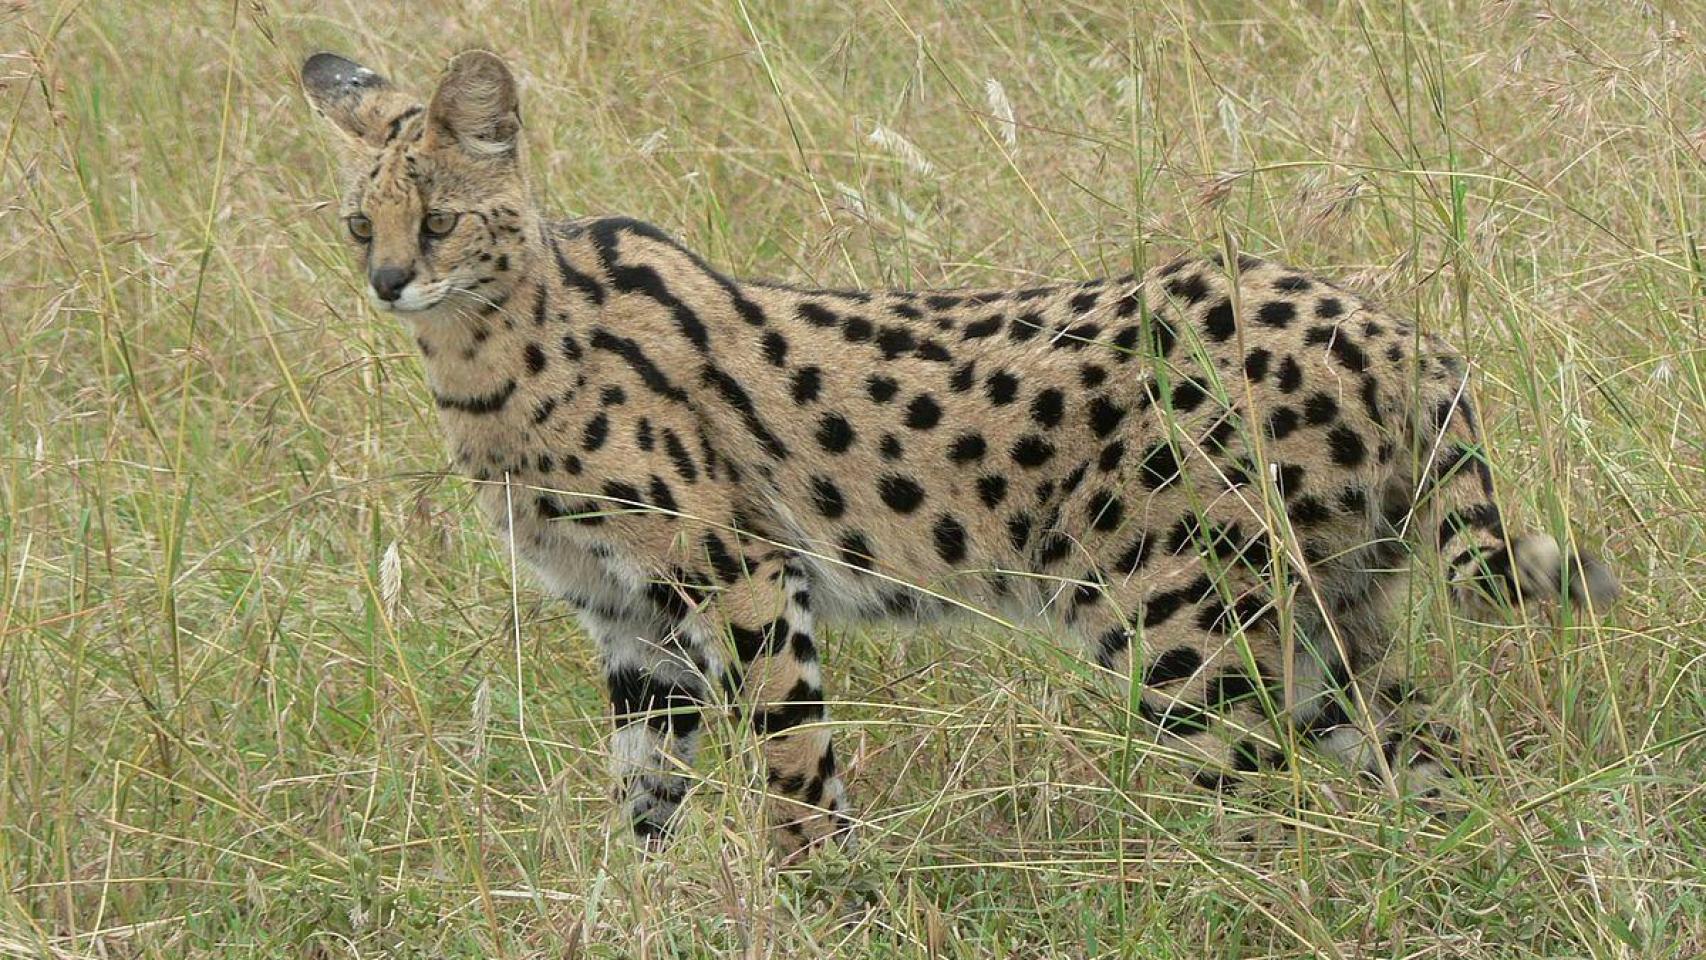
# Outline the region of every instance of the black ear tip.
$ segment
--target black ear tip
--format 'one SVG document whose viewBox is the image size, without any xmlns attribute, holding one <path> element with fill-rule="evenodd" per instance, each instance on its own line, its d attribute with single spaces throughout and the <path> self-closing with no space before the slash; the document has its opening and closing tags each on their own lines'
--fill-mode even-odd
<svg viewBox="0 0 1706 960">
<path fill-rule="evenodd" d="M 326 94 L 341 93 L 386 86 L 386 80 L 373 70 L 340 56 L 327 52 L 319 52 L 309 57 L 304 63 L 302 69 L 302 81 L 309 88 Z"/>
</svg>

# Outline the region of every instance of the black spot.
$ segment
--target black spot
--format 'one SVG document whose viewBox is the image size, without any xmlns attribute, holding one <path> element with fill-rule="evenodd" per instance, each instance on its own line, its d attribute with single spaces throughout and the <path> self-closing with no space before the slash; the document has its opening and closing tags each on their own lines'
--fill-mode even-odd
<svg viewBox="0 0 1706 960">
<path fill-rule="evenodd" d="M 1026 313 L 1014 319 L 1008 329 L 1008 336 L 1011 341 L 1018 343 L 1026 342 L 1032 339 L 1046 327 L 1042 319 L 1037 313 Z"/>
<path fill-rule="evenodd" d="M 1305 335 L 1305 342 L 1310 345 L 1326 344 L 1329 350 L 1342 366 L 1354 373 L 1364 373 L 1368 366 L 1367 355 L 1341 330 L 1332 326 L 1316 326 L 1310 328 Z"/>
<path fill-rule="evenodd" d="M 994 509 L 1005 497 L 1008 485 L 1005 477 L 998 475 L 982 475 L 978 480 L 976 485 L 980 500 L 988 509 Z"/>
<path fill-rule="evenodd" d="M 1209 708 L 1217 712 L 1224 712 L 1240 702 L 1257 697 L 1257 685 L 1246 672 L 1240 669 L 1229 669 L 1210 679 L 1206 689 L 1206 698 Z"/>
<path fill-rule="evenodd" d="M 1116 440 L 1104 447 L 1097 460 L 1098 469 L 1103 472 L 1115 471 L 1122 461 L 1125 451 L 1125 442 Z"/>
<path fill-rule="evenodd" d="M 602 486 L 602 492 L 606 497 L 616 501 L 622 501 L 617 506 L 624 507 L 632 507 L 643 503 L 643 498 L 639 489 L 633 485 L 620 481 L 606 481 Z"/>
<path fill-rule="evenodd" d="M 1072 311 L 1079 314 L 1087 313 L 1095 307 L 1100 294 L 1094 290 L 1074 295 L 1069 301 L 1069 306 Z"/>
<path fill-rule="evenodd" d="M 1224 299 L 1208 310 L 1204 318 L 1204 328 L 1210 339 L 1216 342 L 1224 342 L 1232 337 L 1236 332 L 1236 324 L 1232 305 L 1230 299 Z"/>
<path fill-rule="evenodd" d="M 1072 493 L 1080 485 L 1086 474 L 1089 465 L 1087 461 L 1078 464 L 1061 483 L 1061 491 L 1063 495 Z"/>
<path fill-rule="evenodd" d="M 973 433 L 967 433 L 956 437 L 950 445 L 948 455 L 950 460 L 957 463 L 966 463 L 981 459 L 986 451 L 986 443 L 981 434 Z"/>
<path fill-rule="evenodd" d="M 1204 385 L 1194 378 L 1186 377 L 1173 384 L 1170 396 L 1171 406 L 1176 410 L 1183 412 L 1193 411 L 1208 395 Z"/>
<path fill-rule="evenodd" d="M 1054 455 L 1055 449 L 1047 440 L 1037 435 L 1029 434 L 1020 438 L 1012 447 L 1011 456 L 1014 462 L 1026 468 L 1037 468 L 1048 462 Z"/>
<path fill-rule="evenodd" d="M 1273 284 L 1276 289 L 1297 292 L 1303 292 L 1309 290 L 1313 285 L 1311 280 L 1300 275 L 1292 274 L 1285 274 L 1274 279 Z"/>
<path fill-rule="evenodd" d="M 1099 386 L 1106 381 L 1107 371 L 1103 367 L 1093 364 L 1085 364 L 1080 371 L 1080 384 L 1089 390 Z"/>
<path fill-rule="evenodd" d="M 1091 496 L 1086 509 L 1086 513 L 1094 529 L 1100 531 L 1109 531 L 1117 528 L 1123 518 L 1124 506 L 1122 501 L 1107 490 L 1099 490 Z"/>
<path fill-rule="evenodd" d="M 930 338 L 921 339 L 913 353 L 916 357 L 926 361 L 947 363 L 952 361 L 953 357 L 941 344 Z"/>
<path fill-rule="evenodd" d="M 848 316 L 842 324 L 842 337 L 849 342 L 864 342 L 870 340 L 873 334 L 874 328 L 870 321 L 860 316 Z"/>
<path fill-rule="evenodd" d="M 1256 348 L 1247 355 L 1245 361 L 1245 374 L 1250 383 L 1260 383 L 1267 376 L 1271 355 L 1266 349 Z"/>
<path fill-rule="evenodd" d="M 547 361 L 546 353 L 537 342 L 529 342 L 524 351 L 524 356 L 527 369 L 530 375 L 537 375 L 545 369 Z"/>
<path fill-rule="evenodd" d="M 1171 323 L 1159 313 L 1151 313 L 1144 318 L 1147 324 L 1148 343 L 1154 355 L 1163 358 L 1169 356 L 1177 341 L 1177 333 Z M 1132 345 L 1136 343 L 1136 331 L 1131 328 L 1126 328 L 1114 339 L 1115 347 L 1126 347 L 1128 339 Z M 1122 352 L 1122 356 L 1127 358 L 1131 357 L 1131 352 Z"/>
<path fill-rule="evenodd" d="M 773 366 L 780 368 L 785 366 L 789 343 L 783 335 L 774 330 L 768 330 L 763 337 L 763 348 L 766 361 Z"/>
<path fill-rule="evenodd" d="M 1196 674 L 1203 664 L 1202 656 L 1197 650 L 1184 646 L 1177 646 L 1166 650 L 1146 664 L 1142 683 L 1146 686 L 1155 687 L 1188 679 Z"/>
<path fill-rule="evenodd" d="M 1177 555 L 1195 542 L 1195 538 L 1202 529 L 1202 524 L 1199 517 L 1194 513 L 1188 513 L 1183 516 L 1175 524 L 1169 533 L 1167 545 L 1170 553 Z"/>
<path fill-rule="evenodd" d="M 945 563 L 954 564 L 964 560 L 967 554 L 966 531 L 962 524 L 955 518 L 947 514 L 942 514 L 937 518 L 932 531 L 937 553 Z"/>
<path fill-rule="evenodd" d="M 794 375 L 792 383 L 792 396 L 795 403 L 801 405 L 815 401 L 821 393 L 822 383 L 820 367 L 810 366 L 799 369 Z"/>
<path fill-rule="evenodd" d="M 885 403 L 892 399 L 898 390 L 898 382 L 893 378 L 872 374 L 866 380 L 866 391 L 874 403 Z"/>
<path fill-rule="evenodd" d="M 1355 432 L 1341 425 L 1329 432 L 1328 439 L 1333 461 L 1343 467 L 1355 467 L 1362 463 L 1366 456 L 1366 449 L 1363 439 Z"/>
<path fill-rule="evenodd" d="M 878 489 L 879 495 L 884 503 L 897 513 L 910 514 L 918 508 L 925 498 L 924 490 L 918 483 L 909 477 L 893 474 L 887 474 L 878 479 Z"/>
<path fill-rule="evenodd" d="M 1091 323 L 1079 323 L 1071 326 L 1063 330 L 1051 341 L 1051 345 L 1058 349 L 1063 349 L 1077 351 L 1083 349 L 1091 343 L 1095 342 L 1101 331 L 1098 325 Z"/>
<path fill-rule="evenodd" d="M 904 456 L 904 448 L 900 440 L 893 433 L 884 433 L 879 444 L 879 452 L 883 459 L 891 462 L 899 460 Z"/>
<path fill-rule="evenodd" d="M 1128 628 L 1117 627 L 1105 631 L 1097 640 L 1097 663 L 1106 668 L 1113 668 L 1118 657 L 1126 651 L 1130 644 L 1131 634 Z"/>
<path fill-rule="evenodd" d="M 581 442 L 583 449 L 590 452 L 599 449 L 604 443 L 609 433 L 609 421 L 605 413 L 599 412 L 588 421 L 583 428 Z"/>
<path fill-rule="evenodd" d="M 962 339 L 969 340 L 983 338 L 993 335 L 999 331 L 1004 321 L 1003 315 L 995 314 L 981 320 L 975 321 L 966 325 L 962 332 Z"/>
<path fill-rule="evenodd" d="M 1167 292 L 1172 296 L 1193 305 L 1206 297 L 1209 292 L 1209 288 L 1200 275 L 1191 274 L 1184 276 L 1176 276 L 1170 279 L 1166 285 Z"/>
<path fill-rule="evenodd" d="M 641 451 L 649 452 L 655 447 L 655 437 L 653 427 L 649 418 L 641 417 L 636 424 L 635 436 L 636 444 Z"/>
<path fill-rule="evenodd" d="M 1122 327 L 1109 344 L 1113 349 L 1115 363 L 1125 364 L 1135 355 L 1139 337 L 1143 330 L 1137 324 L 1130 324 Z"/>
<path fill-rule="evenodd" d="M 1106 397 L 1098 395 L 1089 402 L 1087 413 L 1089 426 L 1098 437 L 1105 438 L 1117 428 L 1127 413 L 1126 409 L 1115 404 Z"/>
<path fill-rule="evenodd" d="M 1274 463 L 1276 488 L 1284 497 L 1301 492 L 1305 470 L 1302 465 L 1287 463 Z"/>
<path fill-rule="evenodd" d="M 1339 299 L 1332 297 L 1326 297 L 1319 301 L 1315 309 L 1316 316 L 1323 319 L 1331 319 L 1340 316 L 1343 312 L 1343 304 Z"/>
<path fill-rule="evenodd" d="M 677 474 L 690 483 L 697 481 L 698 470 L 691 454 L 674 431 L 666 428 L 663 432 L 664 436 L 665 449 L 675 468 Z"/>
<path fill-rule="evenodd" d="M 749 721 L 755 731 L 762 736 L 772 735 L 806 723 L 821 719 L 824 714 L 822 690 L 803 680 L 797 680 L 785 696 L 784 705 L 755 709 L 752 713 Z"/>
<path fill-rule="evenodd" d="M 822 448 L 831 453 L 843 453 L 854 443 L 856 435 L 852 425 L 846 418 L 837 413 L 828 413 L 820 418 L 816 434 L 816 440 Z"/>
<path fill-rule="evenodd" d="M 838 315 L 815 302 L 806 301 L 800 303 L 796 309 L 798 316 L 807 323 L 813 326 L 826 328 L 835 326 L 839 321 Z"/>
<path fill-rule="evenodd" d="M 891 360 L 914 350 L 917 345 L 916 339 L 910 331 L 900 327 L 883 326 L 876 339 L 877 346 L 883 351 L 885 359 Z"/>
<path fill-rule="evenodd" d="M 1144 486 L 1152 490 L 1162 489 L 1179 479 L 1181 470 L 1175 451 L 1168 441 L 1158 441 L 1145 450 L 1139 472 L 1140 479 Z"/>
<path fill-rule="evenodd" d="M 1004 370 L 991 375 L 986 382 L 986 392 L 990 402 L 997 406 L 1002 406 L 1012 403 L 1017 394 L 1018 386 L 1017 378 Z"/>
<path fill-rule="evenodd" d="M 930 309 L 939 311 L 952 309 L 964 302 L 964 298 L 960 296 L 947 294 L 935 294 L 926 297 L 925 303 Z"/>
<path fill-rule="evenodd" d="M 677 512 L 679 507 L 668 484 L 660 477 L 652 474 L 649 481 L 650 502 L 655 506 L 666 511 Z"/>
<path fill-rule="evenodd" d="M 1226 415 L 1217 420 L 1211 428 L 1203 434 L 1199 441 L 1203 447 L 1215 453 L 1223 453 L 1227 451 L 1232 438 L 1237 432 L 1240 426 L 1239 419 L 1230 415 Z"/>
<path fill-rule="evenodd" d="M 1331 512 L 1326 503 L 1312 495 L 1304 495 L 1291 500 L 1287 505 L 1286 511 L 1293 524 L 1300 527 L 1315 527 L 1331 519 Z"/>
<path fill-rule="evenodd" d="M 942 410 L 935 400 L 928 394 L 920 394 L 907 404 L 905 423 L 909 428 L 916 430 L 930 430 L 941 420 Z"/>
<path fill-rule="evenodd" d="M 1044 566 L 1051 566 L 1060 562 L 1069 554 L 1073 546 L 1073 541 L 1061 532 L 1051 529 L 1040 541 L 1037 557 L 1038 563 Z"/>
<path fill-rule="evenodd" d="M 1316 393 L 1309 396 L 1305 402 L 1305 419 L 1311 426 L 1322 426 L 1331 423 L 1338 417 L 1338 405 L 1332 397 L 1324 393 Z"/>
<path fill-rule="evenodd" d="M 1297 411 L 1286 406 L 1279 406 L 1268 413 L 1268 437 L 1272 437 L 1276 440 L 1284 440 L 1292 434 L 1298 427 L 1298 420 Z"/>
<path fill-rule="evenodd" d="M 1008 518 L 1007 527 L 1010 545 L 1017 552 L 1023 552 L 1028 545 L 1032 530 L 1032 520 L 1028 514 L 1020 513 Z"/>
<path fill-rule="evenodd" d="M 868 540 L 861 531 L 851 530 L 843 534 L 839 541 L 841 558 L 845 563 L 866 570 L 871 569 L 875 559 L 874 551 Z"/>
<path fill-rule="evenodd" d="M 1149 535 L 1145 532 L 1139 532 L 1133 541 L 1115 562 L 1115 570 L 1125 576 L 1132 576 L 1147 563 L 1151 546 Z"/>
<path fill-rule="evenodd" d="M 1360 387 L 1359 395 L 1365 410 L 1371 421 L 1377 425 L 1383 425 L 1385 421 L 1382 413 L 1379 386 L 1374 376 L 1365 376 Z"/>
<path fill-rule="evenodd" d="M 1289 394 L 1295 392 L 1302 384 L 1302 371 L 1300 366 L 1293 357 L 1287 355 L 1281 362 L 1279 370 L 1278 385 L 1281 392 Z"/>
<path fill-rule="evenodd" d="M 811 493 L 813 505 L 820 515 L 830 519 L 838 518 L 845 513 L 846 503 L 841 491 L 830 479 L 815 475 L 811 480 Z"/>
<path fill-rule="evenodd" d="M 1249 273 L 1261 268 L 1265 262 L 1261 259 L 1241 252 L 1236 258 L 1238 269 L 1241 273 Z M 1209 259 L 1218 266 L 1225 267 L 1225 258 L 1220 252 L 1211 254 Z"/>
<path fill-rule="evenodd" d="M 1214 590 L 1212 582 L 1207 576 L 1200 576 L 1191 582 L 1173 590 L 1159 591 L 1144 600 L 1144 615 L 1142 623 L 1145 628 L 1152 628 L 1162 625 L 1170 619 L 1185 605 L 1199 603 L 1211 596 Z"/>
<path fill-rule="evenodd" d="M 1040 427 L 1049 428 L 1057 426 L 1062 418 L 1064 410 L 1064 395 L 1059 389 L 1048 388 L 1039 392 L 1033 399 L 1031 406 L 1031 417 Z"/>
<path fill-rule="evenodd" d="M 1361 487 L 1346 487 L 1339 492 L 1338 502 L 1341 509 L 1348 513 L 1360 515 L 1367 511 L 1367 498 L 1366 493 Z"/>
<path fill-rule="evenodd" d="M 950 378 L 949 383 L 950 388 L 953 392 L 960 393 L 968 392 L 975 383 L 975 361 L 969 361 L 956 368 Z"/>
<path fill-rule="evenodd" d="M 503 386 L 487 394 L 471 397 L 457 397 L 434 394 L 435 403 L 441 409 L 455 410 L 466 414 L 478 416 L 490 415 L 502 411 L 517 388 L 516 380 L 511 379 Z"/>
</svg>

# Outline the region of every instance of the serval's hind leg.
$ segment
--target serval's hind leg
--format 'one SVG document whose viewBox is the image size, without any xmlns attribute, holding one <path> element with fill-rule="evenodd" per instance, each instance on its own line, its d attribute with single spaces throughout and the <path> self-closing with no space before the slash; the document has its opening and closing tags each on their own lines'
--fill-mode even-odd
<svg viewBox="0 0 1706 960">
<path fill-rule="evenodd" d="M 810 591 L 806 576 L 774 555 L 755 562 L 744 577 L 714 597 L 715 626 L 732 649 L 731 686 L 738 688 L 738 703 L 760 739 L 766 767 L 768 809 L 774 847 L 789 859 L 829 838 L 845 836 L 849 823 L 845 815 L 844 787 L 828 727 L 818 646 L 814 635 Z"/>
</svg>

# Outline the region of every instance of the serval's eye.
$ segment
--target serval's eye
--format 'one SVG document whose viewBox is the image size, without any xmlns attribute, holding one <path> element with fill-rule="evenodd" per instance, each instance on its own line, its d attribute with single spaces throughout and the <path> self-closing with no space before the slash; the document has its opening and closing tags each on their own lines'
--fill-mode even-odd
<svg viewBox="0 0 1706 960">
<path fill-rule="evenodd" d="M 454 212 L 435 211 L 428 214 L 423 223 L 423 230 L 429 237 L 442 237 L 450 233 L 458 222 L 459 214 Z"/>
<path fill-rule="evenodd" d="M 363 242 L 371 240 L 373 235 L 372 223 L 368 217 L 358 213 L 346 218 L 347 227 L 351 235 L 356 239 Z"/>
</svg>

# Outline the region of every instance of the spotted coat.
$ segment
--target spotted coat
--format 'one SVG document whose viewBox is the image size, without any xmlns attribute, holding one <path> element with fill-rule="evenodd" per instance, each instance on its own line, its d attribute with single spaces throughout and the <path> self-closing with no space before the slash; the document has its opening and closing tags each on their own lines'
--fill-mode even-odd
<svg viewBox="0 0 1706 960">
<path fill-rule="evenodd" d="M 1457 591 L 1469 602 L 1611 597 L 1610 575 L 1592 558 L 1565 558 L 1550 536 L 1505 534 L 1468 401 L 1464 360 L 1414 324 L 1324 280 L 1257 258 L 1180 257 L 1140 276 L 1005 289 L 904 292 L 810 290 L 727 277 L 657 227 L 619 217 L 550 222 L 526 199 L 513 79 L 489 53 L 459 57 L 426 108 L 355 64 L 323 53 L 303 70 L 311 100 L 352 137 L 345 209 L 376 307 L 394 312 L 414 331 L 457 470 L 476 481 L 480 505 L 548 590 L 570 603 L 600 647 L 617 726 L 613 754 L 629 816 L 641 835 L 662 835 L 687 787 L 678 765 L 690 760 L 706 706 L 729 697 L 763 737 L 780 845 L 792 852 L 845 828 L 844 786 L 826 725 L 818 625 L 976 613 L 1055 631 L 1110 676 L 1136 683 L 1135 708 L 1157 737 L 1182 749 L 1205 784 L 1222 788 L 1278 755 L 1279 721 L 1370 770 L 1431 768 L 1429 754 L 1389 717 L 1406 696 L 1396 684 L 1346 696 L 1386 652 L 1386 602 L 1414 546 L 1443 551 Z M 1352 701 L 1374 708 L 1368 723 L 1353 722 Z"/>
</svg>

